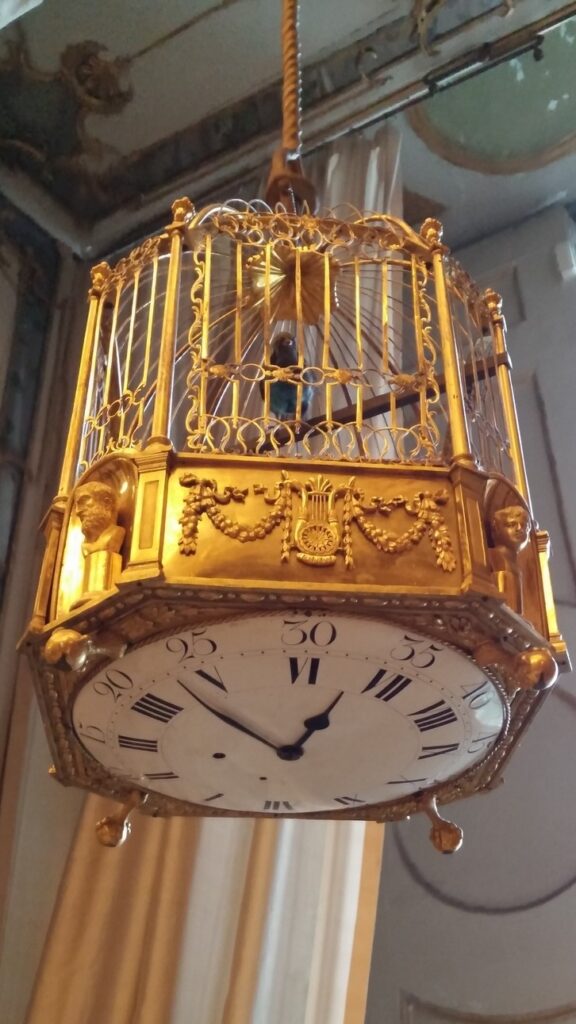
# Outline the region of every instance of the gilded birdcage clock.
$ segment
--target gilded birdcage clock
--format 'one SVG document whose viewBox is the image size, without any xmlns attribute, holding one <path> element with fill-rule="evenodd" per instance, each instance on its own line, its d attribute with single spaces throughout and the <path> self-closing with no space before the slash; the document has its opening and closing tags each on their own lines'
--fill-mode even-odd
<svg viewBox="0 0 576 1024">
<path fill-rule="evenodd" d="M 58 495 L 45 520 L 46 552 L 27 642 L 59 780 L 115 797 L 124 809 L 99 825 L 102 841 L 115 845 L 132 805 L 150 814 L 394 819 L 423 810 L 432 818 L 434 843 L 445 852 L 459 847 L 461 831 L 440 816 L 436 806 L 492 786 L 566 658 L 554 615 L 547 565 L 548 539 L 532 518 L 511 387 L 500 298 L 492 291 L 481 293 L 447 253 L 438 221 L 427 220 L 419 233 L 387 214 L 337 217 L 312 213 L 312 196 L 289 137 L 273 166 L 268 204 L 231 203 L 197 211 L 187 198 L 174 202 L 172 222 L 113 268 L 103 263 L 93 269 L 85 341 Z M 287 56 L 296 24 L 288 17 Z"/>
</svg>

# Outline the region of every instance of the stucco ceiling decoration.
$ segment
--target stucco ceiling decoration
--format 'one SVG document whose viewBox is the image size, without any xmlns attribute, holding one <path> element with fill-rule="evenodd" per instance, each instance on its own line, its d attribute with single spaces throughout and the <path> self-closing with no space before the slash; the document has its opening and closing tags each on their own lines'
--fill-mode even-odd
<svg viewBox="0 0 576 1024">
<path fill-rule="evenodd" d="M 576 1020 L 576 1003 L 548 1010 L 508 1015 L 481 1014 L 453 1009 L 436 1005 L 421 1000 L 409 993 L 401 993 L 401 1013 L 400 1024 L 574 1024 Z"/>
<path fill-rule="evenodd" d="M 73 173 L 80 181 L 87 176 L 83 161 L 90 156 L 101 157 L 104 143 L 88 134 L 85 123 L 88 114 L 110 115 L 120 113 L 132 98 L 132 88 L 121 85 L 126 66 L 121 58 L 107 59 L 101 55 L 105 47 L 91 40 L 69 44 L 61 54 L 57 72 L 42 72 L 32 64 L 25 42 L 23 38 L 15 42 L 8 41 L 6 55 L 0 62 L 0 156 L 9 167 L 17 167 L 34 177 L 38 177 L 48 186 L 60 173 Z"/>
<path fill-rule="evenodd" d="M 14 44 L 24 30 L 30 65 L 41 74 L 59 78 L 63 48 L 96 39 L 102 48 L 96 55 L 122 71 L 122 89 L 132 88 L 133 100 L 111 117 L 94 110 L 88 113 L 86 131 L 91 144 L 80 147 L 56 131 L 47 145 L 40 103 L 10 106 L 9 116 L 1 114 L 5 90 L 0 77 L 0 134 L 7 136 L 6 121 L 10 121 L 10 139 L 50 151 L 42 166 L 12 148 L 9 179 L 0 168 L 3 187 L 21 205 L 24 183 L 13 172 L 24 172 L 34 195 L 35 210 L 42 211 L 41 190 L 48 193 L 85 236 L 88 227 L 105 219 L 135 217 L 134 210 L 160 202 L 166 194 L 184 186 L 199 198 L 254 170 L 267 160 L 276 139 L 280 114 L 278 5 L 267 0 L 167 0 L 162 5 L 104 0 L 98 5 L 77 4 L 74 0 L 45 0 L 42 5 L 8 28 L 0 39 Z M 308 0 L 302 7 L 305 137 L 310 148 L 359 124 L 378 119 L 395 105 L 428 91 L 437 72 L 481 44 L 490 47 L 541 20 L 542 6 L 534 0 L 515 0 L 511 14 L 509 0 L 356 0 L 334 0 L 328 20 L 324 0 Z M 565 6 L 556 0 L 547 4 L 546 19 Z"/>
<path fill-rule="evenodd" d="M 446 160 L 466 168 L 488 174 L 512 174 L 542 167 L 576 149 L 576 16 L 553 29 L 546 35 L 541 47 L 494 68 L 480 77 L 470 78 L 457 88 L 438 93 L 408 112 L 410 123 L 429 148 Z"/>
<path fill-rule="evenodd" d="M 0 155 L 9 169 L 22 171 L 66 207 L 79 221 L 91 222 L 125 204 L 139 202 L 141 195 L 173 180 L 175 176 L 225 152 L 233 152 L 239 144 L 258 135 L 277 131 L 280 121 L 279 5 L 263 0 L 170 0 L 159 7 L 128 2 L 121 6 L 106 0 L 96 8 L 66 0 L 46 0 L 43 7 L 3 35 L 4 55 L 0 65 Z M 322 18 L 322 2 L 310 0 L 304 15 L 305 55 L 312 62 L 337 55 L 342 63 L 340 51 L 389 19 L 399 2 L 395 0 L 383 16 L 381 0 L 360 0 L 354 5 L 338 3 L 331 19 Z M 91 103 L 90 91 L 76 88 L 89 60 L 93 65 L 93 79 L 103 100 L 114 75 L 121 97 L 129 77 L 128 99 L 134 99 L 129 110 Z M 82 61 L 72 77 L 64 75 L 70 51 L 81 50 Z M 358 80 L 354 50 L 350 60 L 347 55 L 333 88 L 350 70 Z M 75 86 L 76 109 L 70 109 L 69 86 Z M 108 124 L 100 115 L 116 114 Z M 89 131 L 83 130 L 86 116 L 90 115 Z"/>
</svg>

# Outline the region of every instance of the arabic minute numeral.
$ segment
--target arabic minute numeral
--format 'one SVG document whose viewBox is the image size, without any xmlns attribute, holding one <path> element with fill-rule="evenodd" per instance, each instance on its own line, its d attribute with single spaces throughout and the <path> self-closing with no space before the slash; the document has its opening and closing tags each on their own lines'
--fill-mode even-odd
<svg viewBox="0 0 576 1024">
<path fill-rule="evenodd" d="M 488 735 L 477 738 L 471 741 L 468 751 L 469 754 L 476 754 L 484 750 L 488 750 L 491 746 L 493 741 L 497 738 L 499 734 L 497 731 Z"/>
<path fill-rule="evenodd" d="M 409 661 L 415 668 L 424 669 L 431 667 L 435 663 L 437 654 L 442 652 L 443 648 L 430 642 L 426 639 L 413 637 L 409 634 L 405 634 L 402 643 L 390 651 L 390 656 L 398 661 Z"/>
<path fill-rule="evenodd" d="M 93 690 L 96 694 L 104 696 L 111 695 L 114 701 L 118 701 L 124 692 L 133 688 L 134 684 L 130 676 L 124 671 L 117 669 L 111 669 L 105 672 L 105 677 L 93 682 Z"/>
<path fill-rule="evenodd" d="M 181 662 L 190 659 L 208 657 L 217 651 L 217 643 L 212 639 L 205 636 L 206 631 L 204 628 L 191 631 L 183 636 L 174 636 L 166 640 L 166 650 L 170 653 L 178 655 Z"/>
<path fill-rule="evenodd" d="M 288 646 L 298 646 L 305 643 L 310 643 L 319 648 L 327 648 L 334 642 L 337 636 L 336 626 L 325 618 L 311 624 L 308 618 L 294 620 L 283 620 L 284 628 L 281 639 L 282 643 Z"/>
<path fill-rule="evenodd" d="M 490 695 L 488 691 L 489 684 L 485 679 L 481 684 L 468 691 L 464 691 L 463 694 L 464 700 L 469 703 L 469 707 L 474 710 L 478 710 L 482 708 L 487 704 L 490 703 Z"/>
</svg>

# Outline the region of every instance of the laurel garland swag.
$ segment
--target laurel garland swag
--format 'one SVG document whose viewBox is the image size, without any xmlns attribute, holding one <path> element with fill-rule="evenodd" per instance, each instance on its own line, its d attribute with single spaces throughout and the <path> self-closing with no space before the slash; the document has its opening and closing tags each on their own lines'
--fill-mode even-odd
<svg viewBox="0 0 576 1024">
<path fill-rule="evenodd" d="M 334 490 L 334 497 L 344 497 L 340 546 L 347 568 L 353 568 L 351 525 L 354 521 L 366 539 L 384 554 L 399 555 L 418 545 L 426 535 L 436 555 L 437 565 L 445 572 L 454 572 L 457 563 L 449 533 L 439 507 L 448 503 L 449 497 L 447 491 L 422 491 L 411 497 L 399 496 L 387 500 L 375 497 L 366 502 L 364 493 L 354 488 L 354 477 L 345 486 Z M 292 536 L 293 493 L 300 494 L 314 484 L 312 480 L 305 485 L 292 481 L 284 470 L 282 476 L 271 491 L 261 485 L 253 485 L 254 494 L 263 496 L 265 502 L 272 506 L 270 512 L 251 524 L 232 519 L 221 510 L 232 503 L 245 505 L 249 490 L 227 486 L 221 493 L 215 480 L 198 478 L 193 472 L 180 475 L 180 484 L 188 490 L 179 522 L 181 526 L 179 549 L 183 555 L 193 555 L 197 551 L 199 522 L 205 514 L 214 527 L 229 538 L 244 543 L 263 539 L 282 524 L 281 561 L 288 561 L 291 549 L 299 547 Z M 415 523 L 402 533 L 396 534 L 375 525 L 371 516 L 389 516 L 399 508 L 415 518 Z"/>
</svg>

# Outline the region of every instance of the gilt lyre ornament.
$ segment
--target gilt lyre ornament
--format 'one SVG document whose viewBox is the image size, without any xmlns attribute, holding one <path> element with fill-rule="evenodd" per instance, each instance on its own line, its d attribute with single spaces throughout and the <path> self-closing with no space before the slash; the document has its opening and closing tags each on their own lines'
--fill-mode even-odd
<svg viewBox="0 0 576 1024">
<path fill-rule="evenodd" d="M 342 532 L 335 508 L 335 501 L 340 492 L 335 492 L 333 486 L 327 478 L 318 475 L 308 481 L 300 491 L 300 509 L 296 518 L 294 532 L 294 543 L 298 551 L 297 558 L 307 564 L 320 566 L 333 564 L 336 559 L 336 553 L 342 542 Z M 344 491 L 344 499 L 349 504 L 349 494 L 353 481 L 351 481 Z M 348 538 L 344 549 L 348 552 L 351 546 Z"/>
</svg>

